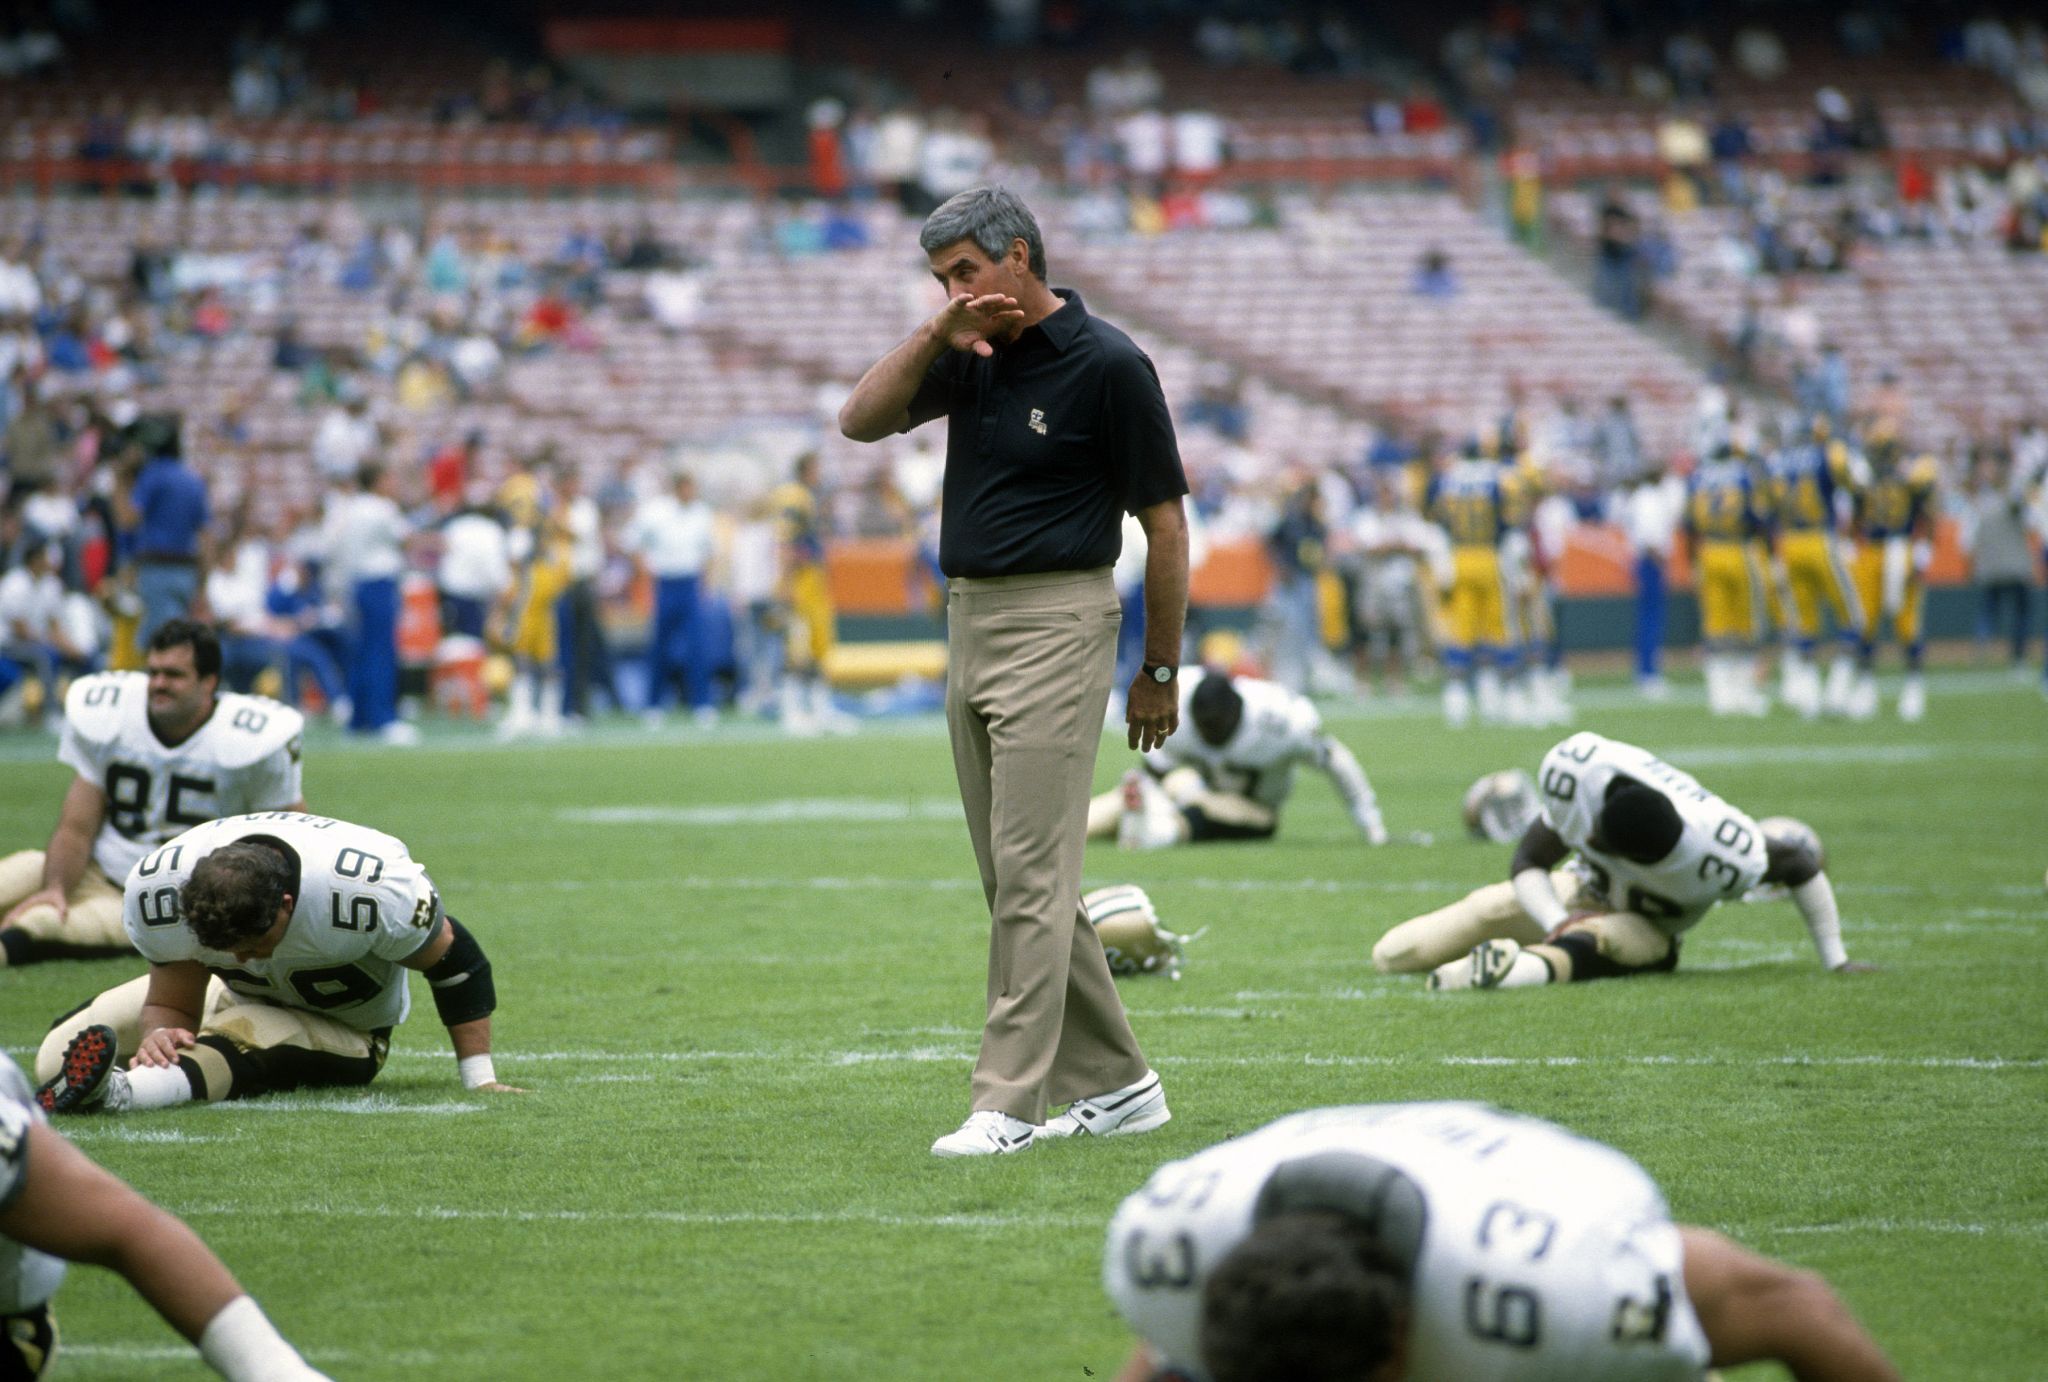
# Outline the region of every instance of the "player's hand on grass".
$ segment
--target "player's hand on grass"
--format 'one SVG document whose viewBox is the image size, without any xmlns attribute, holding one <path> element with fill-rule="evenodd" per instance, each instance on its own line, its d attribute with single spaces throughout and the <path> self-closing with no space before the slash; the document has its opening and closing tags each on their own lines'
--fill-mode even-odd
<svg viewBox="0 0 2048 1382">
<path fill-rule="evenodd" d="M 1024 313 L 1016 299 L 1003 294 L 975 296 L 962 293 L 953 297 L 934 319 L 934 326 L 951 350 L 973 352 L 983 357 L 990 357 L 995 353 L 989 339 L 1004 333 L 1012 324 L 1022 322 Z"/>
<path fill-rule="evenodd" d="M 132 1063 L 145 1066 L 164 1067 L 177 1065 L 180 1051 L 196 1045 L 196 1037 L 190 1030 L 178 1028 L 159 1028 L 143 1039 L 134 1056 Z"/>
<path fill-rule="evenodd" d="M 479 1086 L 472 1092 L 481 1092 L 499 1094 L 527 1094 L 532 1092 L 526 1088 L 513 1086 L 497 1081 L 493 1081 Z"/>
<path fill-rule="evenodd" d="M 1865 962 L 1847 960 L 1842 963 L 1833 967 L 1831 972 L 1839 974 L 1857 974 L 1878 972 L 1878 966 Z"/>
<path fill-rule="evenodd" d="M 29 912 L 39 907 L 51 907 L 55 912 L 60 923 L 68 914 L 68 901 L 62 888 L 43 888 L 23 899 L 0 919 L 0 928 L 13 925 Z"/>
</svg>

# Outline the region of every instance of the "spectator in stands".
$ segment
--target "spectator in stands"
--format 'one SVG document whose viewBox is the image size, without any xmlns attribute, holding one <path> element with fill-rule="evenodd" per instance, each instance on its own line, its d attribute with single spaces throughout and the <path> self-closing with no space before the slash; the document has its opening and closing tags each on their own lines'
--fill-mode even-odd
<svg viewBox="0 0 2048 1382">
<path fill-rule="evenodd" d="M 116 489 L 116 510 L 121 525 L 132 532 L 137 594 L 143 604 L 136 642 L 143 647 L 163 622 L 186 615 L 199 592 L 201 575 L 206 562 L 206 529 L 210 519 L 206 482 L 185 462 L 182 443 L 182 419 L 175 415 L 153 415 L 138 422 L 137 439 L 147 458 L 131 483 Z"/>
<path fill-rule="evenodd" d="M 646 650 L 647 683 L 644 713 L 650 724 L 660 725 L 670 686 L 680 680 L 687 705 L 700 722 L 714 721 L 709 663 L 701 644 L 701 584 L 714 547 L 714 514 L 699 496 L 694 476 L 685 470 L 674 477 L 671 492 L 648 497 L 637 506 L 624 535 L 623 544 L 654 588 L 654 606 Z"/>
<path fill-rule="evenodd" d="M 9 490 L 18 490 L 24 495 L 53 482 L 56 478 L 64 437 L 57 413 L 49 402 L 45 386 L 39 381 L 25 381 L 19 407 L 0 438 L 0 459 L 4 459 Z"/>
<path fill-rule="evenodd" d="M 1448 255 L 1441 247 L 1432 245 L 1423 253 L 1411 280 L 1411 292 L 1420 297 L 1438 301 L 1449 301 L 1459 294 L 1459 281 Z"/>
<path fill-rule="evenodd" d="M 1961 544 L 1970 562 L 1971 576 L 1979 591 L 1978 647 L 1999 636 L 2001 619 L 2010 619 L 2007 631 L 2011 665 L 2017 670 L 2025 665 L 2027 639 L 2031 631 L 2031 602 L 2035 560 L 2027 530 L 2024 489 L 2015 484 L 2010 460 L 1994 452 L 1981 451 L 1972 465 L 1969 482 L 1958 507 Z"/>
<path fill-rule="evenodd" d="M 1638 249 L 1639 223 L 1635 214 L 1617 194 L 1609 193 L 1599 209 L 1595 267 L 1594 294 L 1600 305 L 1630 321 L 1640 320 L 1645 311 L 1641 263 Z"/>
<path fill-rule="evenodd" d="M 1594 449 L 1599 484 L 1606 489 L 1614 489 L 1634 483 L 1644 473 L 1645 455 L 1636 427 L 1630 402 L 1626 395 L 1617 393 L 1609 397 L 1607 410 L 1597 426 L 1594 439 Z"/>
<path fill-rule="evenodd" d="M 64 619 L 65 587 L 60 573 L 63 555 L 58 545 L 40 542 L 29 545 L 20 564 L 0 577 L 0 660 L 14 664 L 14 672 L 0 672 L 0 692 L 5 692 L 24 674 L 41 682 L 46 706 L 60 707 L 59 690 L 63 678 L 93 670 L 93 649 L 74 638 Z"/>
<path fill-rule="evenodd" d="M 340 486 L 352 484 L 359 475 L 362 465 L 377 452 L 383 441 L 378 423 L 371 414 L 369 396 L 359 385 L 351 383 L 344 388 L 342 400 L 324 411 L 313 438 L 312 455 L 316 471 L 330 484 Z"/>
<path fill-rule="evenodd" d="M 376 734 L 395 744 L 416 741 L 417 728 L 398 717 L 398 630 L 400 582 L 405 566 L 405 545 L 412 530 L 397 501 L 397 471 L 372 460 L 359 471 L 356 494 L 336 498 L 326 555 L 334 581 L 348 593 L 351 608 L 349 678 L 352 732 Z"/>
</svg>

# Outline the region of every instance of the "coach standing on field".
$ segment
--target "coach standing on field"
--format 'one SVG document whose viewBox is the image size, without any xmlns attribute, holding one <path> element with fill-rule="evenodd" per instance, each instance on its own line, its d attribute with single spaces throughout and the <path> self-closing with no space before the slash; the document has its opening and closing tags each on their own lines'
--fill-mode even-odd
<svg viewBox="0 0 2048 1382">
<path fill-rule="evenodd" d="M 1119 553 L 1122 512 L 1134 512 L 1148 535 L 1145 665 L 1127 694 L 1129 746 L 1149 751 L 1177 728 L 1177 667 L 1187 593 L 1186 485 L 1166 404 L 1151 362 L 1123 332 L 1090 315 L 1078 294 L 1048 289 L 1042 237 L 1030 210 L 1005 188 L 984 186 L 956 195 L 930 214 L 919 240 L 950 302 L 865 374 L 839 414 L 845 436 L 870 442 L 944 416 L 949 422 L 939 563 L 948 579 L 949 662 L 946 706 L 956 772 L 992 921 L 986 1020 L 966 1124 L 933 1144 L 936 1156 L 1021 1152 L 1038 1136 L 1143 1132 L 1168 1121 L 1163 1092 L 1132 1034 L 1100 946 L 1079 905 L 1087 806 L 1113 669 L 1120 612 L 1109 570 Z M 1071 1107 L 1046 1125 L 1048 1104 Z"/>
</svg>

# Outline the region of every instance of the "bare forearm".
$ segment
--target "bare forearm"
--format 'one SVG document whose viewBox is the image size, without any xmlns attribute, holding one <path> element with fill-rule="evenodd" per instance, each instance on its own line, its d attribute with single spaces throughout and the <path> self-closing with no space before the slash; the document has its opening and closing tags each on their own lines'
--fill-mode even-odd
<svg viewBox="0 0 2048 1382">
<path fill-rule="evenodd" d="M 124 1277 L 145 1300 L 182 1336 L 197 1343 L 210 1320 L 243 1292 L 230 1273 L 186 1224 L 138 1197 L 137 1228 L 120 1244 L 112 1259 L 101 1263 Z"/>
<path fill-rule="evenodd" d="M 907 418 L 907 410 L 925 374 L 947 347 L 944 339 L 928 321 L 868 369 L 840 409 L 839 421 L 843 435 L 855 441 L 875 442 L 901 429 Z"/>
<path fill-rule="evenodd" d="M 79 884 L 91 860 L 93 835 L 61 821 L 47 845 L 42 880 L 44 889 L 60 890 L 67 898 Z"/>
<path fill-rule="evenodd" d="M 200 1015 L 195 1012 L 187 1012 L 179 1008 L 158 1004 L 144 1004 L 139 1023 L 139 1039 L 145 1039 L 156 1031 L 167 1029 L 196 1030 L 200 1023 Z"/>
<path fill-rule="evenodd" d="M 446 1029 L 453 1049 L 458 1061 L 475 1056 L 488 1056 L 491 1051 L 491 1018 L 485 1017 L 450 1026 Z"/>
<path fill-rule="evenodd" d="M 1145 512 L 1148 546 L 1145 582 L 1145 661 L 1157 664 L 1177 664 L 1180 658 L 1188 596 L 1189 568 L 1186 522 L 1178 500 Z"/>
</svg>

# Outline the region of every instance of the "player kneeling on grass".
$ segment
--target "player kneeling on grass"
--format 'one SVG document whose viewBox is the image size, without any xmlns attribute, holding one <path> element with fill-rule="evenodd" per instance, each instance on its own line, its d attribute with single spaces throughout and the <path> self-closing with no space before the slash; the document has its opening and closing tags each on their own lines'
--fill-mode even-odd
<svg viewBox="0 0 2048 1382">
<path fill-rule="evenodd" d="M 1572 1378 L 1574 1382 L 1698 1382 L 1707 1368 L 1777 1360 L 1802 1382 L 1897 1382 L 1898 1373 L 1822 1278 L 1755 1255 L 1711 1231 L 1674 1224 L 1657 1184 L 1627 1156 L 1550 1124 L 1473 1104 L 1419 1103 L 1324 1109 L 1300 1113 L 1161 1169 L 1121 1206 L 1109 1230 L 1103 1280 L 1118 1309 L 1143 1341 L 1117 1382 L 1509 1382 Z"/>
<path fill-rule="evenodd" d="M 1784 887 L 1799 908 L 1824 963 L 1838 973 L 1868 968 L 1850 963 L 1842 944 L 1837 906 L 1814 833 L 1789 818 L 1770 830 L 1640 747 L 1582 732 L 1558 744 L 1545 757 L 1539 775 L 1540 813 L 1521 835 L 1511 866 L 1511 881 L 1479 889 L 1456 904 L 1401 923 L 1374 945 L 1373 960 L 1382 973 L 1430 973 L 1430 988 L 1496 988 L 1669 971 L 1677 966 L 1681 936 L 1718 903 L 1770 884 Z M 1556 869 L 1576 852 L 1571 868 Z"/>
<path fill-rule="evenodd" d="M 1305 764 L 1329 774 L 1359 832 L 1374 846 L 1389 840 L 1371 783 L 1349 748 L 1323 729 L 1317 709 L 1306 698 L 1272 682 L 1195 669 L 1181 678 L 1181 716 L 1196 732 L 1179 735 L 1144 755 L 1143 768 L 1130 770 L 1119 789 L 1091 800 L 1088 819 L 1089 838 L 1116 838 L 1124 849 L 1154 849 L 1189 843 L 1269 839 L 1275 835 L 1281 808 L 1291 794 L 1296 767 Z"/>
<path fill-rule="evenodd" d="M 383 1067 L 391 1030 L 408 1015 L 407 970 L 424 972 L 469 1089 L 522 1093 L 497 1082 L 490 1056 L 494 989 L 489 962 L 470 931 L 443 912 L 439 894 L 401 841 L 365 827 L 307 814 L 274 812 L 224 818 L 189 830 L 142 859 L 128 877 L 124 902 L 126 933 L 150 964 L 149 974 L 113 989 L 54 1024 L 37 1055 L 38 1101 L 47 1112 L 143 1110 L 197 1100 L 219 1101 L 299 1088 L 367 1084 Z"/>
<path fill-rule="evenodd" d="M 12 1060 L 0 1054 L 0 1379 L 23 1382 L 44 1376 L 59 1350 L 51 1301 L 64 1276 L 66 1260 L 101 1266 L 120 1274 L 182 1335 L 197 1345 L 206 1363 L 231 1382 L 325 1382 L 324 1375 L 308 1367 L 191 1228 L 100 1167 L 44 1124 L 26 1080 Z"/>
</svg>

